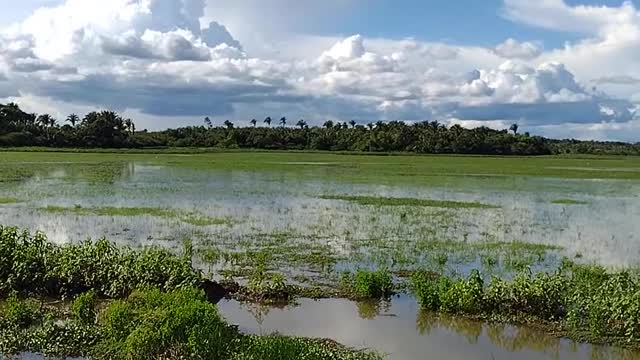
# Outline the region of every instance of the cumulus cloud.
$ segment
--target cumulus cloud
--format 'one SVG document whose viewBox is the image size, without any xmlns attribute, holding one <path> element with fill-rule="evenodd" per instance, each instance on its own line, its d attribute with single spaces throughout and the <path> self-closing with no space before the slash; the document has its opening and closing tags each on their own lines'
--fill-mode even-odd
<svg viewBox="0 0 640 360">
<path fill-rule="evenodd" d="M 529 59 L 537 57 L 541 53 L 541 49 L 535 44 L 530 42 L 519 42 L 514 39 L 510 38 L 504 42 L 496 46 L 495 51 L 499 56 L 506 58 L 512 58 Z"/>
<path fill-rule="evenodd" d="M 371 121 L 382 120 L 426 120 L 457 121 L 462 124 L 501 124 L 515 121 L 532 128 L 564 124 L 625 124 L 634 121 L 635 105 L 628 100 L 611 98 L 603 91 L 587 85 L 629 84 L 640 75 L 630 74 L 623 78 L 608 74 L 581 76 L 573 70 L 582 68 L 572 48 L 545 52 L 535 43 L 509 39 L 494 48 L 475 47 L 423 42 L 412 39 L 395 40 L 366 38 L 360 35 L 338 38 L 300 37 L 302 57 L 257 57 L 240 44 L 223 23 L 204 18 L 205 0 L 68 0 L 60 6 L 40 9 L 23 22 L 0 33 L 0 98 L 20 94 L 25 98 L 48 99 L 48 103 L 64 106 L 105 107 L 140 115 L 146 122 L 158 117 L 174 118 L 181 116 L 197 119 L 203 116 L 258 117 L 263 115 L 303 117 L 314 124 L 326 119 Z M 529 2 L 510 0 L 505 2 L 505 16 L 537 26 L 560 28 L 562 24 L 552 19 L 540 24 L 522 19 L 526 11 L 547 12 L 558 9 L 572 13 L 570 30 L 596 24 L 602 31 L 589 32 L 603 41 L 611 22 L 590 19 L 582 13 L 607 15 L 615 10 L 618 17 L 627 21 L 628 4 L 618 8 L 577 10 L 557 0 L 540 2 L 535 9 Z M 593 40 L 580 43 L 575 47 L 595 46 Z M 151 128 L 167 125 L 163 123 L 142 125 Z"/>
</svg>

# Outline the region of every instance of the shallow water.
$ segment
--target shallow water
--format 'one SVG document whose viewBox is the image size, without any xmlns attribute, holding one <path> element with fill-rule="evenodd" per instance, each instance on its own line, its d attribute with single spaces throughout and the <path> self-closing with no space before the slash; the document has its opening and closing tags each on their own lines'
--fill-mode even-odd
<svg viewBox="0 0 640 360">
<path fill-rule="evenodd" d="M 329 246 L 335 255 L 354 259 L 353 253 L 373 254 L 377 246 L 353 245 L 373 240 L 395 242 L 399 253 L 420 253 L 413 245 L 417 241 L 519 241 L 560 246 L 565 249 L 558 254 L 612 266 L 640 265 L 640 222 L 633 220 L 640 218 L 640 183 L 634 181 L 529 177 L 499 177 L 500 186 L 496 188 L 496 180 L 489 176 L 454 176 L 447 187 L 347 183 L 335 181 L 324 173 L 324 164 L 298 165 L 314 176 L 297 177 L 287 173 L 184 168 L 167 164 L 159 165 L 143 162 L 112 163 L 102 169 L 103 174 L 85 168 L 86 164 L 60 162 L 43 165 L 43 170 L 22 181 L 0 183 L 0 196 L 24 199 L 23 203 L 0 205 L 0 223 L 45 231 L 53 242 L 62 243 L 106 237 L 121 244 L 136 246 L 158 245 L 170 248 L 179 248 L 182 238 L 192 238 L 196 243 L 231 250 L 241 241 L 260 247 L 265 235 L 285 234 L 289 242 L 312 242 L 316 245 Z M 76 207 L 138 207 L 165 208 L 196 212 L 208 217 L 232 220 L 230 225 L 197 226 L 175 219 L 145 215 L 136 217 L 83 215 L 42 211 L 47 206 Z M 363 206 L 345 201 L 318 199 L 323 195 L 354 195 L 417 198 L 474 202 L 496 205 L 499 209 L 453 209 Z M 586 203 L 570 205 L 553 204 L 553 200 L 568 199 Z M 365 266 L 374 260 L 364 254 L 357 266 Z M 509 191 L 502 189 L 507 182 Z"/>
<path fill-rule="evenodd" d="M 640 353 L 612 347 L 581 344 L 569 340 L 555 338 L 535 330 L 521 327 L 485 324 L 474 321 L 420 312 L 416 303 L 408 298 L 399 298 L 386 305 L 371 303 L 356 303 L 346 300 L 335 299 L 327 300 L 302 300 L 298 306 L 279 309 L 247 305 L 232 301 L 224 301 L 219 304 L 220 311 L 228 321 L 239 326 L 241 330 L 247 333 L 264 335 L 276 332 L 285 335 L 333 339 L 343 344 L 360 349 L 372 349 L 387 355 L 388 360 L 440 359 L 445 360 L 498 360 L 503 359 L 538 360 L 543 359 L 572 360 L 627 360 L 640 358 Z"/>
</svg>

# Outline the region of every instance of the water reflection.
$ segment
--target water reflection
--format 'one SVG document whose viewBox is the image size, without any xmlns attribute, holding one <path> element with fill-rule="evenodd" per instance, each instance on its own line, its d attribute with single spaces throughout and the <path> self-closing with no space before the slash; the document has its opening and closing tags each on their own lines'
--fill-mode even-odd
<svg viewBox="0 0 640 360">
<path fill-rule="evenodd" d="M 385 303 L 355 303 L 345 300 L 302 300 L 299 306 L 269 309 L 262 306 L 259 314 L 255 314 L 255 304 L 250 306 L 227 300 L 219 305 L 221 313 L 231 322 L 239 325 L 242 331 L 258 334 L 269 334 L 275 332 L 291 335 L 326 338 L 331 338 L 345 344 L 359 348 L 375 349 L 388 355 L 389 360 L 442 359 L 560 359 L 627 360 L 640 358 L 640 353 L 606 346 L 593 346 L 553 337 L 529 328 L 497 324 L 487 324 L 466 319 L 421 312 L 414 301 L 404 297 Z"/>
</svg>

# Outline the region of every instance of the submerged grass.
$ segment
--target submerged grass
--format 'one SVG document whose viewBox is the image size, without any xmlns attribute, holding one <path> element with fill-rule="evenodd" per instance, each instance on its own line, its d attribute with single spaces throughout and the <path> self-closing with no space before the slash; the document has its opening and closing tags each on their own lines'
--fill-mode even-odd
<svg viewBox="0 0 640 360">
<path fill-rule="evenodd" d="M 385 206 L 403 206 L 426 207 L 448 208 L 457 209 L 487 209 L 498 208 L 497 206 L 475 202 L 466 202 L 439 200 L 422 199 L 414 198 L 399 198 L 385 197 L 363 196 L 331 195 L 327 195 L 319 197 L 326 200 L 337 200 L 346 201 L 362 205 Z"/>
<path fill-rule="evenodd" d="M 7 204 L 12 204 L 19 203 L 23 202 L 23 200 L 15 198 L 5 197 L 0 197 L 0 205 Z"/>
<path fill-rule="evenodd" d="M 557 199 L 551 201 L 551 204 L 560 205 L 586 205 L 590 203 L 586 201 L 575 200 L 573 199 Z"/>
<path fill-rule="evenodd" d="M 39 209 L 44 212 L 66 214 L 86 215 L 109 216 L 119 216 L 128 217 L 147 216 L 160 217 L 180 220 L 182 222 L 196 226 L 230 225 L 234 222 L 228 218 L 214 218 L 195 212 L 187 212 L 174 209 L 147 207 L 84 207 L 77 205 L 73 207 L 65 207 L 51 205 Z"/>
</svg>

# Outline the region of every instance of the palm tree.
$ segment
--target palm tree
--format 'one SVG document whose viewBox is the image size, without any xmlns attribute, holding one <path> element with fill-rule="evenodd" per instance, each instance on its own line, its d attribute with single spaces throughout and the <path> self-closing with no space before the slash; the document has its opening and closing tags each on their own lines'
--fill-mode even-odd
<svg viewBox="0 0 640 360">
<path fill-rule="evenodd" d="M 254 128 L 255 128 L 257 124 L 257 120 L 256 119 L 252 119 L 250 122 Z"/>
<path fill-rule="evenodd" d="M 73 128 L 74 127 L 75 127 L 78 122 L 79 124 L 80 119 L 79 116 L 73 113 L 67 117 L 66 122 L 69 122 Z"/>
<path fill-rule="evenodd" d="M 351 128 L 355 128 L 356 124 L 356 121 L 354 120 L 352 120 L 348 123 L 353 127 Z"/>
<path fill-rule="evenodd" d="M 126 119 L 124 122 L 126 128 L 132 135 L 135 134 L 135 126 L 132 120 L 130 119 Z"/>
<path fill-rule="evenodd" d="M 267 117 L 263 122 L 267 124 L 270 128 L 272 120 L 271 117 Z"/>
<path fill-rule="evenodd" d="M 298 126 L 302 129 L 304 129 L 307 125 L 305 120 L 303 119 L 302 119 L 297 122 L 296 126 Z"/>
<path fill-rule="evenodd" d="M 330 129 L 334 127 L 334 125 L 333 121 L 329 120 L 327 121 L 323 124 L 323 128 L 324 127 L 328 129 Z"/>
<path fill-rule="evenodd" d="M 36 122 L 38 124 L 43 128 L 46 128 L 50 126 L 50 124 L 52 117 L 48 114 L 42 114 L 37 117 Z"/>
<path fill-rule="evenodd" d="M 234 125 L 231 121 L 227 120 L 225 120 L 224 125 L 227 129 L 233 129 Z"/>
<path fill-rule="evenodd" d="M 280 120 L 280 125 L 281 123 L 282 127 L 285 127 L 286 125 L 287 120 L 286 117 L 282 117 Z"/>
<path fill-rule="evenodd" d="M 374 126 L 374 124 L 372 123 L 368 123 L 367 126 L 369 129 L 369 130 L 373 130 Z"/>
<path fill-rule="evenodd" d="M 209 117 L 205 117 L 204 122 L 206 126 L 210 129 L 214 126 L 213 125 L 211 119 Z"/>
<path fill-rule="evenodd" d="M 515 123 L 511 125 L 509 129 L 511 132 L 512 130 L 515 136 L 517 133 L 519 128 L 518 124 Z"/>
</svg>

